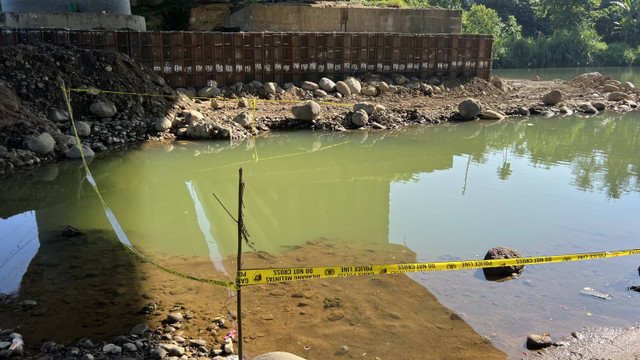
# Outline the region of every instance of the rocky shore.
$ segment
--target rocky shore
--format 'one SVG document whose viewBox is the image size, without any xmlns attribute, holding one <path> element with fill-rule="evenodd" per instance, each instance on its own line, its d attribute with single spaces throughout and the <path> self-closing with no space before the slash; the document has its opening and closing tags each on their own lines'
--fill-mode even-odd
<svg viewBox="0 0 640 360">
<path fill-rule="evenodd" d="M 170 89 L 155 72 L 119 53 L 83 50 L 73 47 L 38 44 L 4 48 L 0 56 L 0 176 L 20 167 L 32 167 L 42 162 L 79 157 L 80 153 L 74 134 L 79 136 L 86 156 L 123 144 L 157 140 L 164 141 L 183 138 L 238 140 L 276 130 L 304 129 L 330 131 L 360 131 L 389 129 L 406 126 L 478 119 L 499 120 L 508 117 L 535 115 L 547 117 L 577 113 L 589 116 L 605 110 L 624 112 L 636 109 L 639 92 L 632 83 L 623 83 L 596 73 L 582 75 L 571 81 L 516 80 L 493 78 L 489 82 L 476 78 L 469 79 L 435 76 L 428 79 L 408 78 L 402 75 L 386 76 L 368 74 L 360 78 L 332 79 L 324 78 L 317 82 L 279 84 L 254 81 L 221 88 L 214 86 L 198 89 Z M 62 86 L 68 88 L 76 130 L 72 128 Z"/>
</svg>

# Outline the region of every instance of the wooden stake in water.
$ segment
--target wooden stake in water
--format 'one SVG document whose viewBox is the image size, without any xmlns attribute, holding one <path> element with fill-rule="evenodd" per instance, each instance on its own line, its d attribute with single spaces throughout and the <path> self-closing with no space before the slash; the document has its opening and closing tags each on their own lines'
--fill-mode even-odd
<svg viewBox="0 0 640 360">
<path fill-rule="evenodd" d="M 243 175 L 243 171 L 241 167 L 239 170 L 239 197 L 237 225 L 238 225 L 238 238 L 237 261 L 237 267 L 236 284 L 240 285 L 239 276 L 241 269 L 241 264 L 243 228 L 243 217 L 242 213 L 243 205 L 243 194 L 244 190 Z M 243 352 L 242 347 L 243 343 L 242 330 L 241 296 L 241 287 L 238 286 L 237 293 L 237 313 L 238 335 L 238 351 L 239 359 L 243 360 Z"/>
</svg>

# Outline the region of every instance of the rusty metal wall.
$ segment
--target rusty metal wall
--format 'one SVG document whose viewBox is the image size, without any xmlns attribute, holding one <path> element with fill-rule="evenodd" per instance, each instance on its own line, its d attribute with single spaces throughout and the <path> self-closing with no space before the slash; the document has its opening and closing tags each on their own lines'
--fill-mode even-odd
<svg viewBox="0 0 640 360">
<path fill-rule="evenodd" d="M 172 87 L 205 87 L 208 80 L 215 80 L 221 86 L 256 80 L 263 82 L 271 81 L 281 84 L 306 80 L 316 81 L 325 76 L 337 81 L 349 76 L 356 76 L 366 73 L 376 73 L 382 75 L 400 74 L 425 78 L 436 75 L 475 76 L 488 80 L 492 71 L 493 37 L 486 35 L 456 34 L 343 33 L 259 33 L 88 31 L 61 29 L 3 29 L 0 38 L 0 46 L 42 42 L 56 44 L 71 44 L 82 48 L 117 51 L 124 53 L 148 66 L 165 79 Z"/>
</svg>

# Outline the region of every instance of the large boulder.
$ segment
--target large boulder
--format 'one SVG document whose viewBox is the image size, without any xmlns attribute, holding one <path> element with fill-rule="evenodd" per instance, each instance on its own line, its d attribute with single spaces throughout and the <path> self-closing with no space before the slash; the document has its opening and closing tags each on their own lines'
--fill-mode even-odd
<svg viewBox="0 0 640 360">
<path fill-rule="evenodd" d="M 351 91 L 350 87 L 344 82 L 342 81 L 338 81 L 335 85 L 335 90 L 343 96 L 350 96 L 352 92 Z"/>
<path fill-rule="evenodd" d="M 482 107 L 480 103 L 476 100 L 471 98 L 468 98 L 458 104 L 458 110 L 461 116 L 466 119 L 470 119 L 476 117 L 482 113 Z"/>
<path fill-rule="evenodd" d="M 84 137 L 89 136 L 91 132 L 91 128 L 89 124 L 87 122 L 81 121 L 75 121 L 74 123 L 76 132 L 79 137 Z M 69 129 L 69 133 L 74 136 L 74 131 L 73 127 Z"/>
<path fill-rule="evenodd" d="M 390 91 L 389 90 L 389 85 L 385 82 L 383 81 L 378 84 L 378 90 L 382 92 Z"/>
<path fill-rule="evenodd" d="M 209 86 L 211 87 L 207 87 L 200 89 L 197 93 L 197 97 L 202 97 L 211 98 L 219 96 L 221 94 L 221 90 L 215 86 Z"/>
<path fill-rule="evenodd" d="M 319 85 L 313 82 L 309 81 L 304 81 L 302 84 L 302 89 L 312 91 L 319 89 Z"/>
<path fill-rule="evenodd" d="M 117 113 L 117 109 L 115 105 L 108 101 L 96 101 L 90 105 L 90 112 L 100 118 L 111 118 Z"/>
<path fill-rule="evenodd" d="M 75 144 L 66 152 L 65 153 L 65 157 L 69 159 L 78 159 L 82 158 L 82 154 L 84 154 L 84 157 L 87 158 L 94 157 L 95 155 L 94 151 L 88 146 L 85 144 L 82 145 L 82 150 L 81 152 L 79 145 Z"/>
<path fill-rule="evenodd" d="M 295 118 L 302 120 L 309 121 L 314 120 L 319 117 L 321 111 L 321 107 L 313 101 L 308 101 L 302 104 L 293 106 L 291 109 L 291 111 Z"/>
<path fill-rule="evenodd" d="M 185 117 L 185 123 L 189 123 L 197 120 L 201 120 L 204 119 L 204 115 L 198 111 L 194 110 L 190 110 L 186 112 Z"/>
<path fill-rule="evenodd" d="M 517 266 L 510 266 L 487 268 L 483 269 L 485 276 L 489 279 L 494 279 L 508 277 L 514 274 L 519 275 L 524 269 L 524 265 Z M 507 247 L 501 246 L 489 249 L 484 258 L 484 260 L 493 260 L 517 258 L 521 258 L 522 256 L 517 250 Z"/>
<path fill-rule="evenodd" d="M 328 93 L 334 92 L 336 89 L 336 83 L 335 83 L 331 80 L 325 77 L 321 79 L 320 80 L 318 84 L 320 88 Z"/>
<path fill-rule="evenodd" d="M 362 86 L 359 80 L 353 77 L 348 77 L 344 82 L 349 88 L 351 92 L 351 94 L 360 94 Z"/>
<path fill-rule="evenodd" d="M 47 118 L 52 121 L 58 123 L 62 123 L 70 121 L 70 118 L 68 112 L 60 109 L 51 108 L 48 113 L 48 117 Z"/>
<path fill-rule="evenodd" d="M 277 84 L 273 82 L 269 82 L 265 83 L 264 89 L 268 94 L 275 95 L 277 92 Z"/>
<path fill-rule="evenodd" d="M 206 119 L 200 119 L 191 121 L 187 127 L 187 130 L 185 135 L 189 138 L 194 139 L 210 139 L 212 136 L 212 131 L 214 128 L 214 123 Z"/>
<path fill-rule="evenodd" d="M 407 78 L 403 75 L 402 74 L 398 74 L 393 77 L 394 83 L 397 85 L 402 85 L 406 83 L 407 82 Z"/>
<path fill-rule="evenodd" d="M 251 113 L 247 112 L 243 112 L 235 117 L 233 121 L 237 123 L 244 128 L 251 128 L 253 121 L 253 116 Z"/>
<path fill-rule="evenodd" d="M 47 154 L 51 152 L 55 148 L 56 143 L 53 137 L 48 133 L 43 133 L 36 136 L 27 141 L 28 148 L 33 151 L 39 154 Z"/>
<path fill-rule="evenodd" d="M 375 96 L 377 95 L 377 91 L 375 87 L 373 86 L 365 86 L 361 91 L 362 94 L 364 95 L 371 96 Z"/>
<path fill-rule="evenodd" d="M 561 102 L 562 100 L 562 94 L 559 90 L 553 90 L 543 96 L 542 98 L 542 102 L 546 105 L 555 105 Z"/>
<path fill-rule="evenodd" d="M 603 89 L 604 92 L 612 92 L 619 91 L 620 89 L 617 85 L 613 84 L 604 84 Z"/>
<path fill-rule="evenodd" d="M 613 101 L 628 100 L 629 98 L 629 96 L 625 93 L 616 91 L 609 94 L 608 93 L 607 100 L 609 101 Z"/>
<path fill-rule="evenodd" d="M 368 119 L 369 119 L 368 115 L 365 110 L 361 109 L 359 109 L 352 114 L 351 121 L 356 126 L 360 127 L 364 126 L 368 124 Z"/>
<path fill-rule="evenodd" d="M 356 103 L 353 107 L 353 111 L 355 112 L 361 109 L 365 111 L 368 115 L 370 115 L 374 113 L 376 108 L 374 104 L 366 102 L 359 102 L 361 103 Z"/>
<path fill-rule="evenodd" d="M 154 123 L 154 126 L 155 130 L 159 132 L 163 132 L 171 128 L 172 124 L 170 120 L 165 117 L 157 119 Z"/>
</svg>

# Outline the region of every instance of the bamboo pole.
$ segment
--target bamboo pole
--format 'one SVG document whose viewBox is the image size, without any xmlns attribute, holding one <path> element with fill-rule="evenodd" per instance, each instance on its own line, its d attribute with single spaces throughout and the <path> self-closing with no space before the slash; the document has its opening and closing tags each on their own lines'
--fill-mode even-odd
<svg viewBox="0 0 640 360">
<path fill-rule="evenodd" d="M 243 214 L 242 216 L 244 187 L 243 178 L 243 171 L 241 167 L 239 170 L 239 188 L 238 211 L 238 216 L 237 220 L 238 228 L 238 238 L 237 261 L 237 265 L 236 284 L 239 285 L 239 276 L 241 269 L 242 242 L 243 226 Z M 237 309 L 238 331 L 238 351 L 239 359 L 243 360 L 243 344 L 242 323 L 241 300 L 241 287 L 238 285 L 237 294 Z"/>
</svg>

